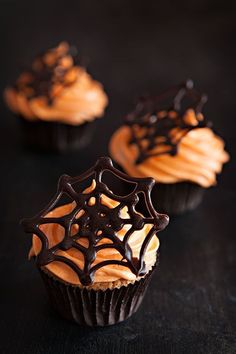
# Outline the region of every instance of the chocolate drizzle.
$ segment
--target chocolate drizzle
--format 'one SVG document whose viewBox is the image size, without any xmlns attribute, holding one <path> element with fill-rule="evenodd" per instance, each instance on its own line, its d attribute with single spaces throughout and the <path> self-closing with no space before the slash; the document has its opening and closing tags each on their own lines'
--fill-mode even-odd
<svg viewBox="0 0 236 354">
<path fill-rule="evenodd" d="M 48 104 L 52 104 L 54 96 L 60 93 L 61 88 L 71 85 L 77 78 L 76 69 L 79 63 L 77 52 L 77 50 L 74 46 L 70 46 L 65 42 L 61 42 L 58 47 L 48 50 L 37 56 L 34 60 L 31 68 L 28 69 L 21 74 L 14 87 L 18 92 L 22 92 L 28 99 L 32 99 L 36 97 L 42 97 L 46 99 Z M 53 91 L 54 86 L 55 90 Z"/>
<path fill-rule="evenodd" d="M 136 161 L 136 165 L 151 157 L 166 154 L 174 156 L 178 153 L 178 148 L 179 144 L 185 135 L 193 129 L 206 127 L 211 125 L 210 122 L 206 122 L 201 112 L 203 106 L 207 99 L 206 94 L 201 94 L 193 88 L 193 83 L 191 79 L 185 82 L 172 88 L 160 95 L 155 97 L 145 97 L 141 98 L 134 112 L 127 116 L 125 122 L 130 127 L 131 133 L 131 137 L 130 144 L 136 144 L 138 151 L 138 155 Z M 183 105 L 183 100 L 188 100 L 187 105 Z"/>
<path fill-rule="evenodd" d="M 144 258 L 146 250 L 150 240 L 158 231 L 163 230 L 167 225 L 170 219 L 166 215 L 157 213 L 154 208 L 151 201 L 151 191 L 155 183 L 154 179 L 150 178 L 132 178 L 114 168 L 111 159 L 106 157 L 101 157 L 94 166 L 86 172 L 78 177 L 72 177 L 64 175 L 60 178 L 56 195 L 45 209 L 33 218 L 23 220 L 22 223 L 26 232 L 36 234 L 41 241 L 42 245 L 41 250 L 36 259 L 37 265 L 41 267 L 46 265 L 54 261 L 63 262 L 73 269 L 78 276 L 81 283 L 85 286 L 92 284 L 94 279 L 94 275 L 98 269 L 107 265 L 115 264 L 127 267 L 138 277 L 146 273 Z M 102 180 L 105 171 L 109 171 L 118 178 L 130 183 L 134 183 L 134 190 L 129 194 L 125 196 L 119 196 L 113 193 Z M 132 250 L 128 242 L 130 237 L 134 231 L 142 229 L 146 223 L 152 225 L 142 245 L 138 259 L 133 257 Z M 54 223 L 59 224 L 65 231 L 63 240 L 54 246 L 49 248 L 48 238 L 40 228 L 41 225 Z M 63 195 L 69 196 L 75 203 L 75 208 L 68 214 L 61 217 L 51 217 L 46 215 L 56 207 Z M 81 270 L 76 264 L 66 257 L 57 254 L 57 250 L 67 250 L 72 248 L 79 250 L 84 256 L 84 266 Z M 93 265 L 97 252 L 107 248 L 113 248 L 119 252 L 122 258 L 121 260 L 107 260 Z M 96 184 L 94 189 L 89 192 L 76 192 L 75 186 L 91 177 L 92 175 Z M 135 208 L 139 200 L 139 194 L 143 194 L 148 213 L 147 217 L 140 215 Z M 101 203 L 102 194 L 119 203 L 116 207 L 110 208 Z M 130 225 L 129 229 L 121 241 L 117 235 L 117 232 L 122 229 L 124 225 Z M 81 238 L 85 238 L 89 241 L 87 248 L 76 242 Z M 126 206 L 129 218 L 122 218 L 120 212 Z M 108 239 L 112 242 L 98 245 L 99 241 L 104 238 Z M 75 235 L 72 232 L 72 225 L 78 225 L 78 230 Z M 92 197 L 94 202 L 91 204 Z"/>
</svg>

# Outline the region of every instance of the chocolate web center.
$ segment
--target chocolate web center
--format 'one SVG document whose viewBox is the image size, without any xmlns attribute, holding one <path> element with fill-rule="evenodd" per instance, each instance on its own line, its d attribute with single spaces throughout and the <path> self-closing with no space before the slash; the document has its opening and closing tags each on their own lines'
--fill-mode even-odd
<svg viewBox="0 0 236 354">
<path fill-rule="evenodd" d="M 169 220 L 166 215 L 157 213 L 154 208 L 151 201 L 151 191 L 155 181 L 151 178 L 132 178 L 114 168 L 111 159 L 106 157 L 98 159 L 96 165 L 80 176 L 74 177 L 64 175 L 60 178 L 56 195 L 45 209 L 41 213 L 30 219 L 26 219 L 22 221 L 25 231 L 37 235 L 41 241 L 42 245 L 41 250 L 36 259 L 38 266 L 44 266 L 54 261 L 62 262 L 69 266 L 78 276 L 81 283 L 86 286 L 92 284 L 94 280 L 94 276 L 97 270 L 105 266 L 113 264 L 120 265 L 128 268 L 137 276 L 146 274 L 144 257 L 148 245 L 153 236 L 159 231 L 163 229 L 167 226 Z M 134 184 L 134 190 L 129 194 L 125 196 L 119 196 L 113 193 L 102 180 L 104 171 L 109 171 L 120 179 Z M 47 235 L 40 228 L 41 225 L 53 223 L 61 226 L 65 229 L 63 240 L 50 249 Z M 132 250 L 128 243 L 129 239 L 134 232 L 143 228 L 147 224 L 152 225 L 145 238 L 141 247 L 138 259 L 134 257 Z M 61 217 L 50 217 L 46 215 L 55 208 L 63 195 L 69 196 L 75 203 L 74 209 L 68 214 Z M 63 256 L 57 254 L 58 251 L 71 249 L 72 247 L 78 250 L 84 255 L 84 265 L 83 269 L 79 268 L 73 261 Z M 112 248 L 119 252 L 121 256 L 121 260 L 109 259 L 93 265 L 97 252 L 107 248 Z M 92 175 L 96 183 L 95 188 L 87 192 L 76 192 L 75 186 L 91 177 Z M 147 218 L 141 215 L 134 209 L 138 202 L 140 193 L 144 195 L 145 203 L 148 213 Z M 116 206 L 111 208 L 102 203 L 102 195 L 117 202 Z M 122 240 L 117 236 L 117 232 L 121 230 L 126 225 L 130 225 Z M 76 241 L 84 238 L 88 240 L 88 247 L 85 247 Z M 127 209 L 128 218 L 122 218 L 121 211 L 125 206 Z M 98 242 L 104 238 L 110 241 L 102 244 Z M 75 234 L 71 231 L 74 226 L 78 230 Z"/>
</svg>

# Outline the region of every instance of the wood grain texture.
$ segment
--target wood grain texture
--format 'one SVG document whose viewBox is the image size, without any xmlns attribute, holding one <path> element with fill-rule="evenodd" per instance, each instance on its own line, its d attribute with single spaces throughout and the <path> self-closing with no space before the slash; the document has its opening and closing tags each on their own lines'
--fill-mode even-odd
<svg viewBox="0 0 236 354">
<path fill-rule="evenodd" d="M 24 65 L 39 51 L 64 39 L 77 44 L 85 61 L 89 58 L 88 69 L 98 80 L 102 81 L 111 100 L 104 119 L 99 120 L 93 143 L 78 154 L 58 156 L 46 154 L 34 154 L 21 148 L 17 121 L 0 101 L 1 120 L 0 159 L 1 163 L 0 266 L 1 289 L 0 294 L 0 353 L 60 354 L 65 353 L 191 353 L 232 354 L 236 352 L 236 282 L 235 193 L 236 163 L 234 157 L 224 170 L 217 187 L 208 190 L 202 204 L 196 211 L 171 220 L 169 228 L 161 234 L 161 263 L 153 278 L 140 311 L 125 323 L 113 327 L 101 329 L 86 329 L 61 320 L 51 311 L 42 282 L 33 264 L 27 260 L 27 252 L 30 245 L 30 237 L 24 234 L 18 223 L 22 217 L 31 216 L 46 204 L 55 191 L 58 178 L 62 173 L 77 175 L 92 165 L 98 157 L 107 153 L 107 145 L 111 134 L 121 123 L 123 115 L 131 109 L 133 100 L 140 94 L 158 92 L 189 77 L 194 79 L 198 88 L 208 93 L 209 99 L 205 111 L 226 140 L 228 149 L 233 156 L 236 152 L 235 115 L 235 70 L 236 54 L 235 43 L 236 27 L 234 2 L 197 1 L 181 1 L 171 6 L 169 1 L 159 4 L 155 1 L 145 4 L 141 1 L 69 1 L 63 4 L 55 2 L 12 1 L 0 1 L 0 27 L 2 51 L 0 68 L 1 76 L 0 86 L 1 90 L 16 77 L 20 63 Z"/>
</svg>

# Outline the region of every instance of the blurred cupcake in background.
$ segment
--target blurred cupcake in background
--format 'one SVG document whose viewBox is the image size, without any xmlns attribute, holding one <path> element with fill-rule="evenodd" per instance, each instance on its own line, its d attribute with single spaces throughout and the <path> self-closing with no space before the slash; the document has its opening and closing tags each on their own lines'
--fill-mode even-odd
<svg viewBox="0 0 236 354">
<path fill-rule="evenodd" d="M 79 65 L 76 48 L 71 46 L 65 42 L 61 42 L 56 48 L 50 49 L 35 58 L 30 68 L 21 74 L 13 86 L 6 88 L 5 93 L 5 99 L 10 109 L 19 116 L 23 132 L 24 142 L 29 146 L 49 150 L 54 150 L 62 152 L 67 150 L 71 150 L 83 147 L 88 144 L 92 135 L 94 128 L 94 120 L 102 116 L 108 103 L 108 99 L 101 84 L 93 79 L 86 71 L 85 68 Z"/>
<path fill-rule="evenodd" d="M 207 101 L 206 95 L 202 95 L 193 88 L 193 83 L 190 79 L 186 82 L 170 89 L 159 96 L 142 98 L 134 111 L 126 117 L 124 125 L 115 132 L 110 141 L 110 153 L 113 158 L 129 175 L 139 177 L 151 176 L 158 182 L 153 191 L 153 202 L 157 201 L 158 210 L 172 214 L 180 214 L 186 211 L 191 210 L 198 206 L 202 199 L 204 191 L 208 188 L 216 184 L 216 175 L 221 172 L 223 164 L 229 160 L 229 155 L 224 149 L 224 141 L 211 130 L 211 124 L 206 120 L 201 112 L 203 104 Z"/>
</svg>

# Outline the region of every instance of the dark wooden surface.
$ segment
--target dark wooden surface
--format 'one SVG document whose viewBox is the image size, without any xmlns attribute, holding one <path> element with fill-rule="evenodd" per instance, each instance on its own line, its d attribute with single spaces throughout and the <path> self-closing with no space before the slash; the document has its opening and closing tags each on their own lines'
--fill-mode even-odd
<svg viewBox="0 0 236 354">
<path fill-rule="evenodd" d="M 1 162 L 0 265 L 0 353 L 7 353 L 164 353 L 236 353 L 236 279 L 235 190 L 236 166 L 234 157 L 225 168 L 219 180 L 218 186 L 207 191 L 204 201 L 195 212 L 172 220 L 167 230 L 161 234 L 161 264 L 154 277 L 140 311 L 126 322 L 117 326 L 103 329 L 87 329 L 65 322 L 51 312 L 43 285 L 33 263 L 27 261 L 27 254 L 30 244 L 30 237 L 25 235 L 19 226 L 19 218 L 32 215 L 45 205 L 54 192 L 58 177 L 63 173 L 75 175 L 89 167 L 99 156 L 107 153 L 107 144 L 111 134 L 122 121 L 122 116 L 130 110 L 134 99 L 140 94 L 157 92 L 188 77 L 192 77 L 198 87 L 208 93 L 210 99 L 204 111 L 214 122 L 216 128 L 226 140 L 228 149 L 233 156 L 236 151 L 235 97 L 236 93 L 235 72 L 236 55 L 235 50 L 236 20 L 234 2 L 198 1 L 177 1 L 171 6 L 169 0 L 160 5 L 158 1 L 96 1 L 34 2 L 12 1 L 0 1 L 1 57 L 1 89 L 15 78 L 21 65 L 27 64 L 35 53 L 64 39 L 77 44 L 90 72 L 103 83 L 110 98 L 110 102 L 105 118 L 100 121 L 92 145 L 75 155 L 59 156 L 34 154 L 23 150 L 20 145 L 17 122 L 1 101 L 1 123 L 0 156 Z"/>
</svg>

